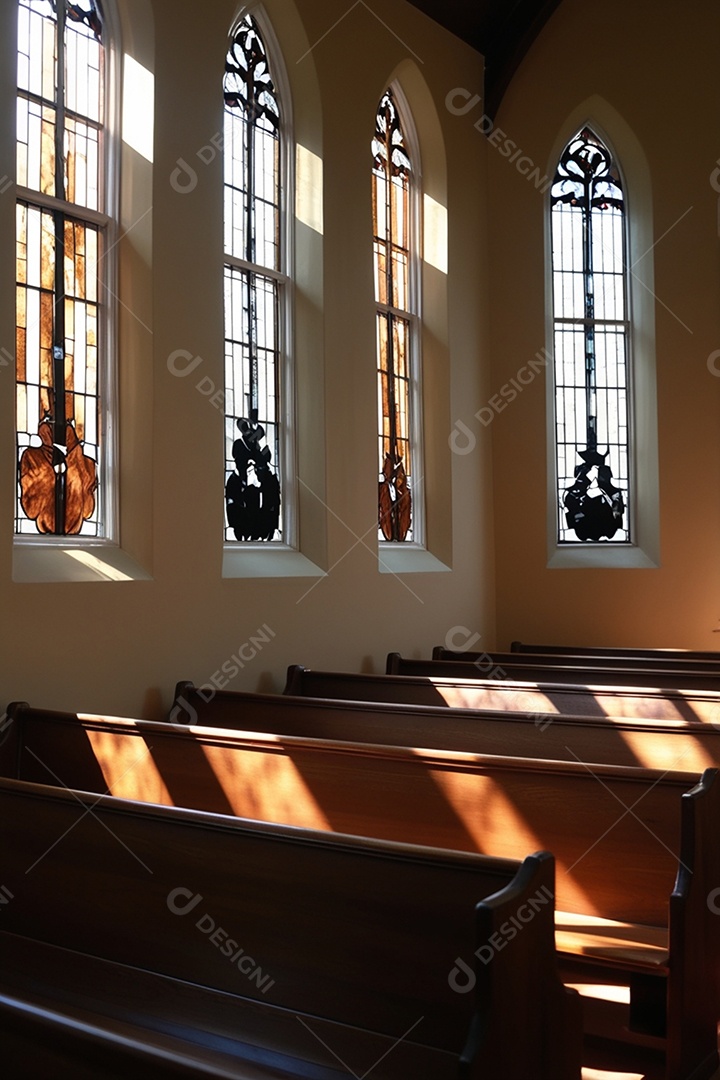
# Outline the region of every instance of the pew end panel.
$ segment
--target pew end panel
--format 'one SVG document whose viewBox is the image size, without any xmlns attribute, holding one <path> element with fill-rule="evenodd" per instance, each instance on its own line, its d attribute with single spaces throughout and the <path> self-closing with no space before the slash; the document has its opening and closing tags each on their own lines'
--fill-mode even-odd
<svg viewBox="0 0 720 1080">
<path fill-rule="evenodd" d="M 191 696 L 200 697 L 199 692 L 191 680 L 181 680 L 176 683 L 173 701 L 168 716 L 168 722 L 183 725 L 191 725 L 198 722 L 197 714 L 189 699 Z"/>
<path fill-rule="evenodd" d="M 294 664 L 288 666 L 285 686 L 283 690 L 283 695 L 299 696 L 302 692 L 303 675 L 308 669 L 304 665 Z"/>
<path fill-rule="evenodd" d="M 682 795 L 681 844 L 677 880 L 669 903 L 669 928 L 671 953 L 678 968 L 668 982 L 668 1017 L 675 1030 L 668 1032 L 668 1076 L 684 1077 L 704 1054 L 708 1077 L 714 1074 L 720 1063 L 717 1040 L 712 1038 L 712 1026 L 720 1016 L 720 890 L 720 769 L 706 769 L 696 787 Z M 689 1052 L 690 1047 L 694 1048 L 692 1059 Z"/>
<path fill-rule="evenodd" d="M 475 990 L 478 1004 L 462 1059 L 461 1077 L 466 1080 L 488 1076 L 523 1076 L 524 1047 L 508 1048 L 502 1029 L 492 1032 L 482 1030 L 479 1018 L 486 1014 L 489 995 L 493 995 L 496 1008 L 501 1016 L 520 1011 L 528 1045 L 535 1046 L 539 1060 L 550 1060 L 560 1046 L 558 1080 L 577 1076 L 577 1061 L 582 1059 L 583 1003 L 578 992 L 565 986 L 559 978 L 548 977 L 557 967 L 557 957 L 553 942 L 554 926 L 555 864 L 545 853 L 539 853 L 524 861 L 513 884 L 478 904 L 476 910 L 478 948 L 475 953 Z M 509 983 L 493 987 L 489 972 L 496 957 L 504 950 L 530 975 L 529 981 L 512 987 Z M 556 1022 L 543 1022 L 538 1007 L 538 989 L 544 985 L 548 996 L 544 1006 L 550 1016 L 560 1018 L 565 1035 L 558 1029 Z M 526 934 L 524 930 L 537 920 L 543 927 L 541 934 Z M 469 958 L 459 957 L 455 969 L 470 972 Z M 473 1070 L 472 1061 L 480 1063 L 480 1071 Z M 511 994 L 507 999 L 500 996 L 505 992 Z"/>
<path fill-rule="evenodd" d="M 705 769 L 697 784 L 680 795 L 680 828 L 677 847 L 677 874 L 669 899 L 666 925 L 609 923 L 601 918 L 575 917 L 558 911 L 556 939 L 563 977 L 568 983 L 592 981 L 605 969 L 611 982 L 621 981 L 631 992 L 625 1023 L 628 1040 L 664 1049 L 666 1080 L 714 1077 L 719 1064 L 717 1030 L 720 1007 L 718 984 L 720 949 L 719 913 L 714 913 L 711 898 L 720 895 L 720 846 L 717 841 L 720 816 L 720 778 L 718 768 Z M 656 816 L 651 812 L 644 825 L 666 844 L 668 835 L 659 829 Z M 581 950 L 573 949 L 573 924 L 584 924 L 581 935 L 585 943 Z M 618 894 L 622 889 L 622 872 L 617 873 Z"/>
<path fill-rule="evenodd" d="M 0 775 L 11 776 L 17 776 L 19 754 L 22 743 L 21 724 L 22 711 L 30 706 L 26 702 L 14 701 L 9 703 L 4 713 L 0 719 Z"/>
</svg>

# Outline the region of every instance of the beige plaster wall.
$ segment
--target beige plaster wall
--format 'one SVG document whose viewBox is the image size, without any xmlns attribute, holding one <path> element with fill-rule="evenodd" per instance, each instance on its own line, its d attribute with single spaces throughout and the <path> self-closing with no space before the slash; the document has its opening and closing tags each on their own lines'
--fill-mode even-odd
<svg viewBox="0 0 720 1080">
<path fill-rule="evenodd" d="M 380 18 L 360 4 L 339 21 L 334 0 L 266 0 L 265 9 L 284 56 L 297 140 L 323 160 L 323 234 L 298 221 L 294 228 L 298 274 L 294 351 L 298 374 L 297 429 L 301 550 L 325 577 L 222 577 L 222 416 L 196 385 L 201 375 L 222 385 L 221 199 L 219 158 L 205 166 L 197 155 L 220 130 L 222 75 L 227 31 L 239 8 L 225 0 L 130 0 L 121 4 L 127 50 L 155 73 L 155 147 L 152 167 L 125 146 L 119 298 L 121 543 L 150 580 L 113 582 L 13 582 L 12 506 L 15 482 L 12 371 L 0 367 L 0 504 L 3 508 L 0 536 L 0 705 L 16 698 L 51 707 L 162 717 L 179 677 L 241 689 L 281 690 L 287 664 L 382 671 L 388 650 L 422 656 L 453 627 L 462 626 L 490 641 L 495 631 L 490 437 L 483 434 L 477 454 L 452 455 L 447 438 L 466 401 L 489 394 L 488 371 L 484 368 L 488 261 L 485 244 L 486 146 L 444 107 L 452 87 L 482 83 L 482 59 L 401 0 L 388 0 Z M 370 141 L 376 104 L 390 78 L 397 76 L 414 106 L 430 191 L 448 210 L 448 274 L 426 265 L 425 385 L 429 547 L 443 571 L 399 574 L 379 573 L 375 530 L 375 358 L 370 233 Z M 0 175 L 13 172 L 13 5 L 5 4 L 0 19 Z M 0 197 L 0 346 L 13 347 L 13 195 L 9 190 Z M 177 378 L 168 370 L 168 358 L 176 349 L 203 358 L 197 378 Z M 192 192 L 178 193 L 169 182 L 180 158 L 195 165 L 198 181 Z"/>
<path fill-rule="evenodd" d="M 509 136 L 545 174 L 552 171 L 551 150 L 568 118 L 582 103 L 599 98 L 631 131 L 650 171 L 653 250 L 634 253 L 637 260 L 653 259 L 659 456 L 659 567 L 651 569 L 548 569 L 546 535 L 546 410 L 543 372 L 488 425 L 493 439 L 495 531 L 497 558 L 497 644 L 504 648 L 512 639 L 718 649 L 720 622 L 720 425 L 720 379 L 712 355 L 720 346 L 720 251 L 717 180 L 710 182 L 720 156 L 720 90 L 716 63 L 720 50 L 720 9 L 710 0 L 699 0 L 680 9 L 668 0 L 606 3 L 598 14 L 583 0 L 563 0 L 522 64 L 496 118 L 499 145 Z M 546 344 L 544 240 L 545 195 L 494 146 L 489 146 L 491 379 L 494 394 Z M 471 127 L 477 113 L 463 117 Z"/>
</svg>

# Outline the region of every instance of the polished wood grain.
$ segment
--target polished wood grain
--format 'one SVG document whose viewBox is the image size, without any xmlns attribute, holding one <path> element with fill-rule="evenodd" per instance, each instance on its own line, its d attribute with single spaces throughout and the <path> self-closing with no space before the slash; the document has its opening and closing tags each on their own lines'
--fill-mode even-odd
<svg viewBox="0 0 720 1080">
<path fill-rule="evenodd" d="M 519 758 L 154 723 L 43 712 L 25 707 L 20 716 L 19 776 L 34 783 L 47 778 L 48 766 L 68 787 L 139 800 L 145 799 L 333 832 L 482 853 L 518 860 L 537 849 L 552 850 L 557 864 L 557 907 L 585 917 L 590 947 L 577 948 L 578 926 L 559 945 L 566 978 L 577 963 L 626 974 L 643 1004 L 643 1026 L 651 1013 L 653 1034 L 665 1049 L 668 1079 L 678 1080 L 692 1068 L 715 1064 L 718 1003 L 717 927 L 707 899 L 720 884 L 717 826 L 720 794 L 717 770 L 683 772 Z M 620 921 L 629 927 L 621 952 L 603 927 L 600 935 L 598 920 Z M 648 956 L 647 929 L 664 934 L 665 951 Z M 647 1007 L 647 980 L 665 988 Z M 599 937 L 607 938 L 602 956 Z"/>
<path fill-rule="evenodd" d="M 152 805 L 68 788 L 4 779 L 0 781 L 0 832 L 4 879 L 14 893 L 0 924 L 3 963 L 0 981 L 3 1057 L 28 1051 L 32 1028 L 43 1042 L 41 1064 L 57 1049 L 59 1069 L 41 1074 L 63 1078 L 66 1061 L 87 1051 L 87 1038 L 73 1042 L 70 1029 L 81 1020 L 92 1027 L 91 1050 L 101 1056 L 118 1033 L 131 1034 L 130 1053 L 157 1052 L 160 1036 L 172 1038 L 193 1063 L 212 1062 L 222 1076 L 302 1076 L 320 1080 L 337 1080 L 350 1069 L 386 1080 L 527 1076 L 536 1080 L 580 1080 L 580 1000 L 558 978 L 553 939 L 553 903 L 545 903 L 515 943 L 484 965 L 473 954 L 537 895 L 554 894 L 554 861 L 547 852 L 518 861 L 295 829 L 189 809 Z M 475 991 L 459 993 L 450 978 L 460 958 L 475 975 Z M 73 773 L 68 760 L 54 760 L 58 773 Z M 203 1075 L 198 1072 L 158 1071 L 159 1076 Z M 41 1075 L 21 1066 L 12 1077 Z M 24 1015 L 14 1034 L 13 1009 Z M 141 728 L 130 737 L 142 744 Z"/>
</svg>

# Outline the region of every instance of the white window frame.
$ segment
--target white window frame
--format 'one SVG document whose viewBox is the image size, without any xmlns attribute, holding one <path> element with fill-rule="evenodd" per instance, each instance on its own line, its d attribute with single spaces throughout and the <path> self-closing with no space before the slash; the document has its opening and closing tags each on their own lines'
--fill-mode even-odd
<svg viewBox="0 0 720 1080">
<path fill-rule="evenodd" d="M 114 582 L 151 579 L 151 574 L 134 554 L 122 546 L 119 488 L 120 452 L 118 317 L 121 165 L 123 154 L 121 140 L 121 117 L 123 70 L 123 35 L 116 0 L 100 0 L 103 14 L 105 61 L 105 111 L 102 152 L 104 196 L 103 212 L 97 216 L 105 227 L 103 265 L 99 286 L 104 310 L 100 333 L 103 339 L 98 374 L 102 380 L 101 413 L 104 428 L 102 461 L 98 479 L 103 486 L 103 536 L 58 536 L 42 534 L 13 534 L 12 576 L 14 582 Z M 18 4 L 14 3 L 4 27 L 12 35 L 13 55 L 17 64 Z M 24 198 L 39 206 L 47 198 L 36 192 L 16 188 L 13 205 Z M 94 214 L 85 210 L 81 216 L 91 221 Z M 13 78 L 13 102 L 17 94 L 17 83 Z M 137 529 L 133 528 L 135 542 L 142 539 Z M 18 139 L 13 122 L 13 147 Z M 144 3 L 140 17 L 144 16 L 147 7 Z M 17 496 L 14 482 L 13 499 Z"/>
<path fill-rule="evenodd" d="M 299 532 L 297 510 L 295 388 L 293 347 L 294 273 L 294 238 L 293 217 L 295 182 L 295 160 L 290 88 L 279 44 L 271 23 L 261 5 L 245 7 L 232 23 L 228 37 L 228 44 L 246 16 L 250 15 L 256 23 L 264 45 L 280 109 L 279 142 L 280 232 L 280 270 L 273 270 L 257 264 L 250 264 L 229 254 L 223 248 L 223 268 L 232 267 L 270 278 L 278 283 L 278 321 L 279 361 L 278 384 L 280 395 L 278 413 L 280 462 L 275 463 L 280 481 L 283 533 L 283 540 L 261 541 L 223 540 L 223 577 L 251 576 L 268 568 L 266 557 L 269 553 L 281 556 L 276 562 L 275 572 L 284 573 L 293 565 L 282 554 L 297 552 Z M 223 497 L 223 519 L 226 524 L 224 496 Z"/>
<path fill-rule="evenodd" d="M 395 315 L 410 323 L 409 441 L 414 464 L 411 489 L 413 540 L 400 542 L 378 538 L 379 554 L 382 569 L 389 569 L 395 551 L 426 551 L 426 517 L 424 491 L 424 467 L 422 360 L 422 272 L 423 202 L 422 163 L 418 135 L 411 109 L 400 82 L 394 78 L 388 85 L 396 104 L 411 166 L 409 189 L 410 220 L 409 225 L 409 308 L 406 312 L 375 300 L 375 318 L 382 313 Z M 376 356 L 375 371 L 379 364 Z"/>
<path fill-rule="evenodd" d="M 556 427 L 554 361 L 547 365 L 547 544 L 549 568 L 655 568 L 660 565 L 657 406 L 655 359 L 655 340 L 652 194 L 648 164 L 636 139 L 621 117 L 599 97 L 573 111 L 555 141 L 546 172 L 554 177 L 559 159 L 571 137 L 585 126 L 595 132 L 609 150 L 622 174 L 626 204 L 625 213 L 627 276 L 629 437 L 630 441 L 631 541 L 607 541 L 558 544 L 557 529 L 559 496 L 555 439 Z M 554 328 L 551 211 L 549 190 L 545 197 L 546 347 L 548 355 L 554 358 Z"/>
</svg>

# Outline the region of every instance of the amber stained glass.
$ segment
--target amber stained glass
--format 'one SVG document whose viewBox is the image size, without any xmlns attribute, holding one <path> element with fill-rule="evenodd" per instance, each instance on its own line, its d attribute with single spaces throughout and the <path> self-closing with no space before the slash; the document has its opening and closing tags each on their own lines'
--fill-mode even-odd
<svg viewBox="0 0 720 1080">
<path fill-rule="evenodd" d="M 406 145 L 396 101 L 391 90 L 387 90 L 379 105 L 372 144 L 373 160 L 372 187 L 374 274 L 377 316 L 379 506 L 379 539 L 396 541 L 412 540 L 412 476 L 410 452 L 411 440 L 410 424 L 412 349 L 412 292 L 410 276 L 411 254 L 411 224 L 410 217 L 412 165 Z"/>
<path fill-rule="evenodd" d="M 21 192 L 17 209 L 17 319 L 16 338 L 18 481 L 16 531 L 21 534 L 103 535 L 95 492 L 101 452 L 99 433 L 100 268 L 102 255 L 103 66 L 102 17 L 97 0 L 19 0 L 18 13 L 17 182 Z M 84 210 L 96 216 L 84 219 Z"/>
</svg>

